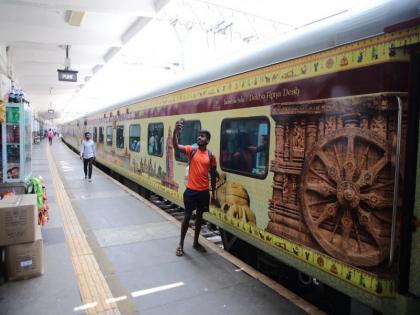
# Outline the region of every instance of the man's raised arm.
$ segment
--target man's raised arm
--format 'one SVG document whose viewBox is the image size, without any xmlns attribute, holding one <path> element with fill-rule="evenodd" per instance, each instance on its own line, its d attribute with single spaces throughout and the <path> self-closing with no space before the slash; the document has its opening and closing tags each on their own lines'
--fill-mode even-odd
<svg viewBox="0 0 420 315">
<path fill-rule="evenodd" d="M 184 153 L 186 153 L 185 146 L 179 144 L 178 139 L 179 134 L 183 126 L 183 121 L 177 121 L 175 125 L 175 127 L 173 135 L 173 146 L 175 150 L 178 150 Z"/>
</svg>

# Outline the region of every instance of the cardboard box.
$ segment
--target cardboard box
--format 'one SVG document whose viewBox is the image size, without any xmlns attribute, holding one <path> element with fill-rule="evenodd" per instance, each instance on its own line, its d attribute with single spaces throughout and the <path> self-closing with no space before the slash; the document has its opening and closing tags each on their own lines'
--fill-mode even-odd
<svg viewBox="0 0 420 315">
<path fill-rule="evenodd" d="M 10 245 L 31 242 L 35 242 L 35 228 L 38 222 L 38 215 L 36 195 L 34 194 L 29 194 L 27 195 L 18 195 L 7 197 L 0 201 L 0 246 Z"/>
<path fill-rule="evenodd" d="M 8 280 L 14 280 L 30 278 L 42 275 L 44 273 L 43 256 L 43 242 L 41 229 L 38 225 L 36 228 L 36 237 L 35 242 L 12 245 L 6 247 L 6 269 Z"/>
<path fill-rule="evenodd" d="M 0 189 L 0 193 L 10 192 L 14 192 L 16 194 L 21 195 L 26 193 L 26 186 L 25 184 L 20 182 L 15 182 L 17 183 L 2 183 Z M 0 201 L 1 203 L 1 199 Z"/>
</svg>

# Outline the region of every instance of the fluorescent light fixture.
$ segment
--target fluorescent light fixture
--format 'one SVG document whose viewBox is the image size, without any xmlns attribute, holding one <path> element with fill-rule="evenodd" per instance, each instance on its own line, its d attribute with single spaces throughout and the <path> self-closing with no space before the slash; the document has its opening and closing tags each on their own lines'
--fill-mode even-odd
<svg viewBox="0 0 420 315">
<path fill-rule="evenodd" d="M 98 64 L 94 66 L 92 70 L 93 74 L 97 73 L 103 66 L 104 65 Z"/>
<path fill-rule="evenodd" d="M 72 10 L 68 12 L 68 17 L 67 21 L 69 25 L 78 27 L 81 26 L 85 13 L 84 11 L 74 11 Z"/>
</svg>

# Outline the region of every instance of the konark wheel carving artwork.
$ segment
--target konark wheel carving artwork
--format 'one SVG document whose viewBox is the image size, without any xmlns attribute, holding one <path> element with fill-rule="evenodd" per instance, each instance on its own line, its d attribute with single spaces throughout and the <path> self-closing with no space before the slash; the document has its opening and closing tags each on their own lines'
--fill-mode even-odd
<svg viewBox="0 0 420 315">
<path fill-rule="evenodd" d="M 306 157 L 302 179 L 301 198 L 303 214 L 307 225 L 313 236 L 324 250 L 332 256 L 354 265 L 367 267 L 377 265 L 386 257 L 389 251 L 393 180 L 391 162 L 392 146 L 391 142 L 372 131 L 355 127 L 347 127 L 332 132 L 322 138 L 312 148 Z"/>
</svg>

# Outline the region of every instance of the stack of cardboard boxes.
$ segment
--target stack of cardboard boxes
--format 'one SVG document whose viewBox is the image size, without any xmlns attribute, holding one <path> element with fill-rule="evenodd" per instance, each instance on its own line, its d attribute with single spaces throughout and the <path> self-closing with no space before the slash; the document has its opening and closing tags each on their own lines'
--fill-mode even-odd
<svg viewBox="0 0 420 315">
<path fill-rule="evenodd" d="M 43 274 L 43 241 L 40 227 L 38 224 L 38 215 L 36 194 L 30 194 L 26 195 L 17 195 L 6 197 L 0 201 L 0 247 L 6 246 L 6 256 L 5 261 L 7 278 L 11 280 L 23 279 L 38 276 Z"/>
</svg>

